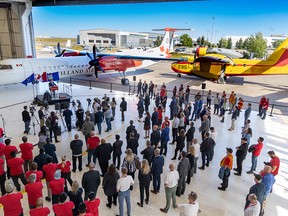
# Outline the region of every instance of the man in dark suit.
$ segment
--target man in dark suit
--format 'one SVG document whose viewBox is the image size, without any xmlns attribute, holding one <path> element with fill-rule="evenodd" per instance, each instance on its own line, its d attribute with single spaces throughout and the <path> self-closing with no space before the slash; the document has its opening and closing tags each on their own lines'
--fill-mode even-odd
<svg viewBox="0 0 288 216">
<path fill-rule="evenodd" d="M 130 139 L 130 133 L 135 130 L 135 125 L 134 127 L 133 122 L 131 119 L 129 123 L 131 124 L 127 127 L 126 132 L 126 140 L 128 144 L 128 140 Z"/>
<path fill-rule="evenodd" d="M 117 168 L 119 171 L 120 165 L 120 159 L 122 152 L 122 148 L 121 150 L 123 143 L 123 142 L 124 141 L 120 140 L 120 136 L 121 135 L 117 134 L 115 136 L 116 141 L 113 144 L 112 151 L 113 149 L 113 163 Z M 116 166 L 116 160 L 117 158 L 118 165 Z"/>
<path fill-rule="evenodd" d="M 208 132 L 204 134 L 204 139 L 201 144 L 200 147 L 201 154 L 202 158 L 202 166 L 197 168 L 204 170 L 205 169 L 205 165 L 209 168 L 210 156 L 210 152 L 213 147 L 215 143 L 215 142 L 210 136 L 209 138 L 209 134 Z M 207 163 L 205 164 L 205 158 L 206 160 L 207 158 Z"/>
<path fill-rule="evenodd" d="M 154 107 L 154 113 L 153 111 L 151 119 L 152 123 L 152 128 L 154 125 L 158 125 L 158 116 L 157 107 Z"/>
<path fill-rule="evenodd" d="M 182 151 L 181 154 L 181 159 L 177 167 L 177 172 L 178 170 L 179 176 L 178 186 L 177 188 L 176 195 L 179 197 L 184 194 L 186 186 L 186 182 L 185 181 L 187 176 L 190 169 L 190 162 L 188 158 L 186 157 L 187 153 L 184 151 Z"/>
<path fill-rule="evenodd" d="M 100 184 L 101 183 L 100 176 L 99 172 L 97 170 L 93 170 L 95 169 L 95 164 L 91 162 L 89 165 L 89 171 L 88 171 L 83 174 L 82 181 L 82 186 L 85 192 L 84 200 L 88 200 L 88 195 L 92 192 L 94 192 L 96 197 L 98 187 Z"/>
<path fill-rule="evenodd" d="M 96 152 L 96 157 L 98 158 L 100 167 L 101 169 L 102 174 L 101 176 L 103 177 L 107 171 L 108 170 L 109 162 L 110 158 L 111 160 L 112 145 L 110 143 L 106 143 L 106 141 L 105 139 L 101 139 L 101 144 L 97 147 Z"/>
<path fill-rule="evenodd" d="M 122 100 L 120 104 L 121 117 L 121 121 L 125 121 L 125 119 L 124 112 L 127 111 L 127 102 L 126 102 L 124 97 L 122 97 Z"/>
<path fill-rule="evenodd" d="M 149 165 L 151 165 L 154 154 L 154 150 L 152 146 L 151 148 L 151 143 L 150 141 L 146 141 L 146 147 L 145 149 L 141 151 L 142 156 L 143 154 L 143 159 L 146 159 L 148 161 Z"/>
<path fill-rule="evenodd" d="M 164 159 L 164 158 L 160 153 L 159 149 L 155 149 L 154 152 L 155 157 L 152 162 L 151 175 L 152 173 L 153 179 L 153 190 L 150 191 L 155 194 L 159 193 L 160 189 L 161 181 L 161 174 L 163 173 Z"/>
<path fill-rule="evenodd" d="M 150 138 L 151 146 L 155 148 L 156 150 L 160 141 L 161 137 L 160 130 L 159 132 L 158 127 L 159 126 L 155 125 L 153 126 L 153 130 L 150 136 Z"/>
<path fill-rule="evenodd" d="M 242 166 L 243 162 L 246 157 L 248 149 L 247 139 L 245 137 L 241 138 L 241 145 L 235 148 L 237 149 L 236 154 L 237 168 L 234 168 L 235 171 L 238 171 L 233 175 L 241 176 L 242 170 Z"/>
</svg>

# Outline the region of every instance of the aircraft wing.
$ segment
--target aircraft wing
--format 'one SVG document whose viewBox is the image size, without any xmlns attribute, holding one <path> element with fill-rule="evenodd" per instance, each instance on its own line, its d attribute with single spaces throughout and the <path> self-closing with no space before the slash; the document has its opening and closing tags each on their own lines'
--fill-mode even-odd
<svg viewBox="0 0 288 216">
<path fill-rule="evenodd" d="M 203 63 L 213 63 L 224 64 L 235 65 L 235 63 L 232 58 L 225 56 L 222 57 L 224 58 L 221 58 L 213 56 L 203 56 L 196 58 L 194 61 L 194 63 L 198 63 L 196 62 Z"/>
<path fill-rule="evenodd" d="M 99 58 L 107 56 L 114 57 L 118 59 L 127 59 L 140 60 L 144 60 L 159 61 L 163 60 L 164 61 L 187 61 L 187 58 L 173 58 L 157 57 L 141 56 L 120 55 L 110 54 L 101 53 L 97 53 L 97 57 Z M 91 55 L 94 55 L 92 54 L 88 53 Z"/>
</svg>

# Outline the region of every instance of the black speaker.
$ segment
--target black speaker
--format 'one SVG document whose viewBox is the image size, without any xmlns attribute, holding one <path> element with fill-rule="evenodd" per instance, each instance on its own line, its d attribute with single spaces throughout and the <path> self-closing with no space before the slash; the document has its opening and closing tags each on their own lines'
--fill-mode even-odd
<svg viewBox="0 0 288 216">
<path fill-rule="evenodd" d="M 203 90 L 206 89 L 206 83 L 202 83 L 202 88 Z"/>
<path fill-rule="evenodd" d="M 133 76 L 133 81 L 136 81 L 136 76 Z"/>
</svg>

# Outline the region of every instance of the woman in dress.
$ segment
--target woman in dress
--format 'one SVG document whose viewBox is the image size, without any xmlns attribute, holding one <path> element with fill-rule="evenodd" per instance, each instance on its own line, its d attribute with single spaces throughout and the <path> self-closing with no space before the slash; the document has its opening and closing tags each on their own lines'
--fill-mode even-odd
<svg viewBox="0 0 288 216">
<path fill-rule="evenodd" d="M 150 113 L 148 110 L 146 113 L 146 116 L 144 120 L 144 124 L 145 136 L 144 138 L 146 139 L 149 138 L 150 131 L 151 125 L 151 118 Z"/>
<path fill-rule="evenodd" d="M 179 151 L 180 152 L 178 160 L 179 159 L 180 161 L 181 153 L 182 151 L 185 146 L 185 131 L 186 130 L 182 129 L 181 128 L 179 136 L 176 139 L 176 147 L 175 151 L 174 156 L 171 160 L 175 160 L 177 156 L 177 152 Z"/>
<path fill-rule="evenodd" d="M 138 181 L 139 179 L 140 193 L 140 202 L 137 202 L 137 205 L 141 207 L 143 207 L 144 195 L 144 188 L 145 190 L 146 196 L 145 203 L 148 204 L 149 202 L 149 188 L 151 179 L 150 168 L 148 161 L 145 159 L 143 159 L 142 164 L 142 166 L 140 170 L 139 169 Z"/>
<path fill-rule="evenodd" d="M 117 205 L 117 201 L 118 193 L 116 189 L 117 182 L 119 178 L 119 174 L 116 169 L 116 166 L 113 164 L 111 164 L 108 169 L 108 171 L 109 172 L 105 173 L 103 180 L 102 185 L 104 192 L 104 193 L 107 197 L 108 204 L 107 202 L 106 206 L 109 208 L 111 208 L 112 204 L 112 200 L 115 206 Z"/>
</svg>

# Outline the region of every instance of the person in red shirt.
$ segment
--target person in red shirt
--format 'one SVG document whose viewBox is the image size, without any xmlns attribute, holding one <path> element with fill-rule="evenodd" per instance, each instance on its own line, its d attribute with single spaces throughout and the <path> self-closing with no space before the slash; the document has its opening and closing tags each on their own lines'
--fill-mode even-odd
<svg viewBox="0 0 288 216">
<path fill-rule="evenodd" d="M 276 156 L 274 151 L 268 151 L 268 155 L 269 155 L 271 159 L 270 162 L 272 166 L 272 169 L 271 174 L 273 174 L 273 176 L 279 175 L 278 174 L 280 166 L 280 160 L 278 156 Z"/>
<path fill-rule="evenodd" d="M 50 202 L 52 197 L 51 192 L 49 185 L 52 180 L 54 180 L 54 175 L 57 169 L 58 165 L 56 163 L 52 163 L 52 157 L 49 156 L 47 159 L 47 164 L 43 166 L 43 170 L 45 173 L 46 183 L 47 187 L 48 195 L 45 199 Z"/>
<path fill-rule="evenodd" d="M 61 170 L 61 178 L 64 178 L 65 182 L 65 191 L 68 191 L 67 185 L 67 181 L 69 182 L 70 186 L 72 186 L 73 180 L 71 178 L 71 162 L 68 160 L 66 160 L 66 156 L 62 156 L 61 159 L 62 162 L 58 164 L 58 169 Z"/>
<path fill-rule="evenodd" d="M 38 164 L 36 162 L 32 162 L 30 171 L 27 171 L 25 174 L 27 180 L 29 176 L 34 173 L 35 175 L 36 173 L 36 182 L 41 182 L 41 180 L 43 177 L 43 172 L 39 170 L 38 172 L 37 168 L 38 170 Z"/>
<path fill-rule="evenodd" d="M 223 186 L 217 188 L 220 190 L 225 191 L 228 186 L 228 182 L 230 174 L 231 169 L 232 171 L 233 161 L 233 150 L 230 148 L 226 148 L 226 156 L 222 159 L 220 163 L 220 167 L 224 169 L 223 181 L 221 185 Z"/>
<path fill-rule="evenodd" d="M 0 159 L 1 157 L 4 161 L 5 159 L 4 151 L 5 145 L 5 144 L 0 141 Z"/>
<path fill-rule="evenodd" d="M 89 163 L 90 165 L 92 154 L 93 156 L 93 163 L 96 164 L 96 156 L 95 152 L 97 147 L 99 146 L 100 140 L 98 136 L 96 136 L 94 131 L 91 131 L 90 136 L 87 141 L 88 158 L 88 164 L 87 162 L 86 167 L 89 167 Z"/>
<path fill-rule="evenodd" d="M 73 216 L 72 210 L 75 207 L 73 202 L 71 201 L 66 201 L 67 199 L 67 194 L 64 192 L 60 194 L 59 199 L 60 203 L 58 204 L 54 204 L 52 208 L 56 216 Z"/>
<path fill-rule="evenodd" d="M 1 197 L 0 198 L 0 204 L 2 204 L 4 208 L 4 215 L 7 216 L 23 216 L 23 211 L 21 203 L 21 198 L 22 200 L 23 196 L 21 193 L 12 193 L 14 189 L 14 185 L 13 182 L 9 181 L 11 182 L 7 183 L 6 182 L 5 189 L 7 193 L 7 194 Z"/>
<path fill-rule="evenodd" d="M 28 140 L 29 139 L 25 136 L 23 136 L 22 139 L 23 143 L 19 145 L 22 155 L 21 156 L 24 161 L 24 171 L 26 172 L 28 171 L 28 167 L 29 165 L 29 170 L 30 170 L 32 162 L 33 162 L 33 146 L 34 148 L 33 144 L 27 142 Z"/>
<path fill-rule="evenodd" d="M 92 192 L 88 195 L 89 200 L 87 201 L 85 201 L 85 203 L 87 207 L 87 208 L 86 212 L 88 213 L 92 213 L 92 215 L 97 216 L 99 216 L 99 209 L 98 209 L 100 204 L 100 200 L 99 198 L 95 198 L 95 194 L 96 193 Z"/>
<path fill-rule="evenodd" d="M 2 195 L 3 197 L 6 193 L 5 188 L 6 174 L 4 170 L 4 161 L 0 156 L 0 186 Z"/>
<path fill-rule="evenodd" d="M 41 182 L 36 182 L 36 174 L 32 173 L 28 178 L 28 181 L 29 183 L 25 185 L 25 191 L 27 192 L 29 208 L 32 209 L 36 208 L 36 202 L 38 198 L 42 198 L 42 192 L 43 186 Z"/>
<path fill-rule="evenodd" d="M 257 141 L 258 141 L 258 143 L 254 145 L 254 149 L 252 153 L 252 160 L 251 158 L 252 163 L 251 170 L 246 173 L 248 174 L 253 174 L 255 170 L 256 172 L 257 163 L 257 159 L 260 154 L 263 147 L 263 143 L 264 139 L 263 137 L 259 137 Z"/>
<path fill-rule="evenodd" d="M 267 98 L 262 107 L 262 112 L 260 117 L 262 117 L 261 119 L 264 120 L 266 118 L 266 114 L 269 106 L 269 99 Z M 263 114 L 263 117 L 262 116 Z"/>
<path fill-rule="evenodd" d="M 79 206 L 79 210 L 78 208 L 79 212 L 79 216 L 95 216 L 91 213 L 86 213 L 87 209 L 87 208 L 85 203 L 81 203 Z"/>
<path fill-rule="evenodd" d="M 49 184 L 49 188 L 51 189 L 52 197 L 52 203 L 53 205 L 59 203 L 59 198 L 61 193 L 64 192 L 64 178 L 61 178 L 61 175 L 60 170 L 56 170 L 55 174 L 54 175 L 54 180 L 52 180 Z"/>
<path fill-rule="evenodd" d="M 0 142 L 3 143 L 4 141 L 4 131 L 2 127 L 0 127 Z"/>
<path fill-rule="evenodd" d="M 11 139 L 6 139 L 5 141 L 5 145 L 6 145 L 3 150 L 4 155 L 5 155 L 7 170 L 7 176 L 9 180 L 10 178 L 10 167 L 8 167 L 8 162 L 10 158 L 11 160 L 11 155 L 9 154 L 13 151 L 16 151 L 17 153 L 17 149 L 16 147 L 11 145 Z"/>
<path fill-rule="evenodd" d="M 259 113 L 257 115 L 261 117 L 262 115 L 263 109 L 263 105 L 264 105 L 266 101 L 266 97 L 264 96 L 262 96 L 261 100 L 260 98 L 259 107 Z"/>
<path fill-rule="evenodd" d="M 36 202 L 36 208 L 30 210 L 30 216 L 48 216 L 50 213 L 50 209 L 47 207 L 43 207 L 43 198 L 38 198 Z"/>
<path fill-rule="evenodd" d="M 21 181 L 25 186 L 26 182 L 26 179 L 23 170 L 22 165 L 24 164 L 24 160 L 21 158 L 16 158 L 16 151 L 12 151 L 10 155 L 11 155 L 12 158 L 8 161 L 8 166 L 10 169 L 10 174 L 15 186 L 16 186 L 17 190 L 17 191 L 21 191 L 21 188 L 19 182 L 18 183 L 19 177 Z"/>
<path fill-rule="evenodd" d="M 166 116 L 164 118 L 164 121 L 161 126 L 161 130 L 165 128 L 165 123 L 167 123 L 169 128 L 170 124 L 169 118 L 170 117 Z"/>
</svg>

